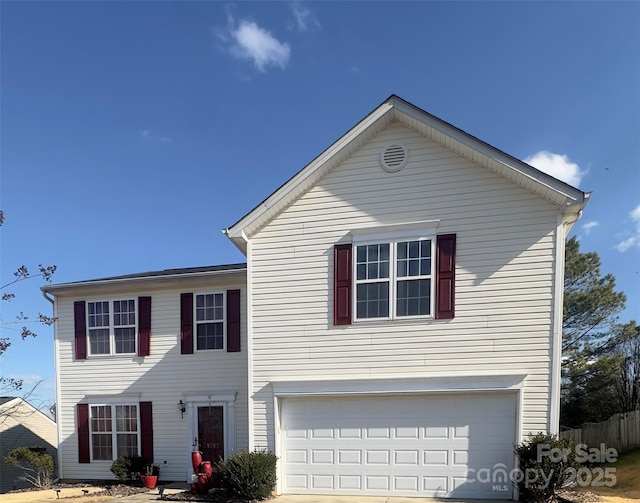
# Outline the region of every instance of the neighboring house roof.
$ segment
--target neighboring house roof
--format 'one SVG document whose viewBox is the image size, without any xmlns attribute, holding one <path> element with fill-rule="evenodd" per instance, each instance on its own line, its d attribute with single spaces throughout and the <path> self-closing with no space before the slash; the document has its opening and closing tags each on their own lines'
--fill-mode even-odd
<svg viewBox="0 0 640 503">
<path fill-rule="evenodd" d="M 18 397 L 0 397 L 0 464 L 0 494 L 18 488 L 30 485 L 19 479 L 25 470 L 16 467 L 12 467 L 2 463 L 2 459 L 13 449 L 18 447 L 37 448 L 45 448 L 55 460 L 58 445 L 57 430 L 57 425 L 52 419 L 22 398 Z"/>
<path fill-rule="evenodd" d="M 46 285 L 40 288 L 43 292 L 55 294 L 59 294 L 67 291 L 85 287 L 97 287 L 116 286 L 150 280 L 163 280 L 186 279 L 194 277 L 198 278 L 224 274 L 242 273 L 246 271 L 246 263 L 231 264 L 197 267 L 168 269 L 132 274 L 108 277 L 90 280 L 50 285 Z"/>
<path fill-rule="evenodd" d="M 55 428 L 55 422 L 43 412 L 32 405 L 21 397 L 0 397 L 0 424 L 0 431 L 4 431 L 15 422 L 22 424 L 27 427 L 31 427 L 32 420 L 31 416 L 36 416 L 37 421 L 44 421 L 48 426 L 52 424 Z M 50 435 L 43 437 L 54 446 L 57 444 L 56 438 Z M 8 418 L 14 420 L 11 422 L 7 421 Z"/>
<path fill-rule="evenodd" d="M 578 218 L 590 195 L 541 171 L 461 130 L 396 96 L 392 95 L 356 125 L 236 223 L 223 231 L 241 251 L 246 254 L 246 240 L 270 221 L 339 164 L 393 121 L 397 121 L 437 143 L 551 202 L 559 207 L 569 220 Z"/>
</svg>

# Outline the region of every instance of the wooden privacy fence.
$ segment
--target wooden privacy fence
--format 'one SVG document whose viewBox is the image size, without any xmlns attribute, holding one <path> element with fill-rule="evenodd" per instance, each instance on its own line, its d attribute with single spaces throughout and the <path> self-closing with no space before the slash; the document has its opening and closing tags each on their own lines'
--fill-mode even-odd
<svg viewBox="0 0 640 503">
<path fill-rule="evenodd" d="M 598 423 L 583 423 L 580 428 L 574 429 L 569 429 L 561 432 L 560 436 L 576 443 L 580 443 L 585 444 L 590 447 L 599 447 L 603 442 L 607 448 L 612 447 L 621 453 L 640 448 L 640 410 L 630 412 L 615 414 L 606 421 Z"/>
</svg>

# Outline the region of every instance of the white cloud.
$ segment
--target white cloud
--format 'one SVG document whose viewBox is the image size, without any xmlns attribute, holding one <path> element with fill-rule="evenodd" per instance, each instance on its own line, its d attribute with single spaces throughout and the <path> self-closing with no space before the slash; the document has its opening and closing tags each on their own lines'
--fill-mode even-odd
<svg viewBox="0 0 640 503">
<path fill-rule="evenodd" d="M 640 247 L 640 205 L 639 205 L 631 211 L 629 215 L 633 224 L 633 228 L 625 234 L 631 234 L 631 236 L 624 239 L 619 242 L 615 246 L 616 249 L 621 252 L 624 252 L 631 248 L 635 246 Z"/>
<path fill-rule="evenodd" d="M 163 143 L 171 143 L 171 140 L 172 141 L 170 137 L 158 137 L 154 135 L 156 134 L 152 134 L 150 130 L 143 130 L 139 132 L 140 138 L 145 141 L 157 141 Z"/>
<path fill-rule="evenodd" d="M 281 42 L 277 39 L 268 31 L 258 26 L 255 22 L 245 21 L 241 21 L 237 28 L 231 28 L 228 34 L 230 38 L 231 46 L 229 49 L 232 55 L 240 58 L 251 59 L 256 67 L 260 72 L 264 72 L 267 67 L 273 66 L 285 68 L 289 62 L 291 50 L 289 44 Z M 227 36 L 222 36 L 221 39 L 226 40 Z M 234 22 L 231 18 L 229 22 Z"/>
<path fill-rule="evenodd" d="M 567 156 L 563 154 L 557 154 L 546 151 L 541 151 L 524 159 L 525 162 L 546 173 L 575 187 L 578 187 L 586 171 L 582 171 L 576 163 L 571 162 Z"/>
<path fill-rule="evenodd" d="M 292 2 L 291 7 L 295 22 L 289 25 L 289 29 L 295 29 L 300 31 L 321 30 L 321 25 L 313 13 L 307 8 L 298 2 Z"/>
<path fill-rule="evenodd" d="M 599 224 L 597 221 L 588 221 L 590 222 L 586 222 L 582 227 L 582 228 L 586 234 L 589 234 L 593 228 L 594 228 L 600 225 Z"/>
</svg>

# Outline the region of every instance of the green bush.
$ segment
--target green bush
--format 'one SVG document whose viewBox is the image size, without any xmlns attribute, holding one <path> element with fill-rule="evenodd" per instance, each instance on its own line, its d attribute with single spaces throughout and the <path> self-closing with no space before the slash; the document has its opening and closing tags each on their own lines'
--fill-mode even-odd
<svg viewBox="0 0 640 503">
<path fill-rule="evenodd" d="M 277 457 L 272 453 L 265 450 L 257 451 L 251 452 L 242 451 L 234 454 L 225 460 L 216 464 L 222 475 L 222 487 L 238 498 L 262 500 L 270 497 L 276 483 L 276 469 Z"/>
<path fill-rule="evenodd" d="M 532 435 L 520 445 L 516 446 L 515 451 L 519 461 L 520 476 L 517 482 L 520 500 L 534 502 L 547 502 L 552 500 L 559 489 L 575 482 L 577 472 L 581 465 L 577 460 L 577 455 L 574 444 L 568 440 L 552 435 L 539 433 Z"/>
<path fill-rule="evenodd" d="M 137 456 L 120 456 L 111 465 L 110 470 L 120 481 L 124 481 L 136 479 L 140 474 L 144 473 L 146 468 L 150 463 L 147 459 Z"/>
<path fill-rule="evenodd" d="M 23 469 L 25 473 L 17 478 L 29 483 L 38 488 L 47 488 L 51 486 L 54 473 L 54 462 L 52 456 L 43 448 L 33 448 L 21 447 L 10 450 L 4 458 L 4 461 L 7 465 Z"/>
</svg>

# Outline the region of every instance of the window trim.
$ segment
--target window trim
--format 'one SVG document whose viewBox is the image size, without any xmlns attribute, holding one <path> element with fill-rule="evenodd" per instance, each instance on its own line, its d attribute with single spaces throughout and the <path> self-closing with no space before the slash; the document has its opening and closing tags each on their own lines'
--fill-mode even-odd
<svg viewBox="0 0 640 503">
<path fill-rule="evenodd" d="M 121 356 L 128 357 L 138 355 L 139 347 L 139 304 L 137 295 L 127 299 L 125 295 L 117 297 L 100 297 L 85 299 L 85 305 L 86 327 L 85 327 L 87 346 L 86 351 L 87 358 L 108 358 Z M 115 340 L 115 330 L 116 326 L 114 322 L 115 316 L 114 303 L 117 301 L 133 301 L 135 310 L 134 339 L 134 352 L 118 353 L 115 351 L 116 347 Z M 92 353 L 91 348 L 90 330 L 97 328 L 95 327 L 90 327 L 90 322 L 89 305 L 93 303 L 98 303 L 100 302 L 108 302 L 109 306 L 109 353 Z"/>
<path fill-rule="evenodd" d="M 438 221 L 434 221 L 434 225 L 426 229 L 422 227 L 421 232 L 412 225 L 405 228 L 394 227 L 390 232 L 376 234 L 364 232 L 353 234 L 352 248 L 352 286 L 353 290 L 352 301 L 352 323 L 366 323 L 395 320 L 435 319 L 436 299 L 436 234 L 435 229 Z M 399 278 L 397 274 L 397 243 L 408 241 L 424 241 L 430 239 L 430 259 L 431 263 L 430 282 L 429 314 L 425 315 L 397 316 L 397 296 L 398 282 L 412 277 L 405 277 Z M 357 307 L 358 296 L 356 287 L 360 284 L 374 283 L 379 281 L 357 279 L 357 246 L 389 244 L 389 278 L 380 280 L 389 282 L 389 316 L 372 318 L 358 318 Z"/>
<path fill-rule="evenodd" d="M 136 398 L 135 400 L 123 398 L 121 399 L 106 399 L 95 401 L 87 402 L 88 408 L 88 421 L 89 445 L 90 463 L 111 463 L 118 458 L 117 454 L 117 436 L 118 432 L 115 428 L 116 422 L 116 412 L 115 408 L 118 406 L 127 406 L 136 405 L 136 422 L 137 428 L 136 432 L 137 442 L 137 456 L 140 456 L 142 451 L 142 432 L 140 416 L 140 403 Z M 93 437 L 94 433 L 92 423 L 92 407 L 110 407 L 112 415 L 112 429 L 111 433 L 112 439 L 112 459 L 108 460 L 94 459 L 94 454 Z M 98 434 L 106 434 L 106 432 L 95 432 Z"/>
<path fill-rule="evenodd" d="M 199 291 L 195 290 L 192 292 L 193 296 L 193 306 L 192 310 L 193 316 L 193 353 L 205 352 L 207 353 L 214 352 L 227 352 L 227 294 L 226 290 L 203 290 Z M 215 320 L 214 323 L 222 323 L 222 347 L 218 349 L 198 349 L 197 336 L 198 328 L 198 324 L 211 323 L 211 320 L 202 321 L 198 322 L 197 317 L 197 299 L 199 295 L 217 295 L 222 294 L 222 320 Z"/>
</svg>

